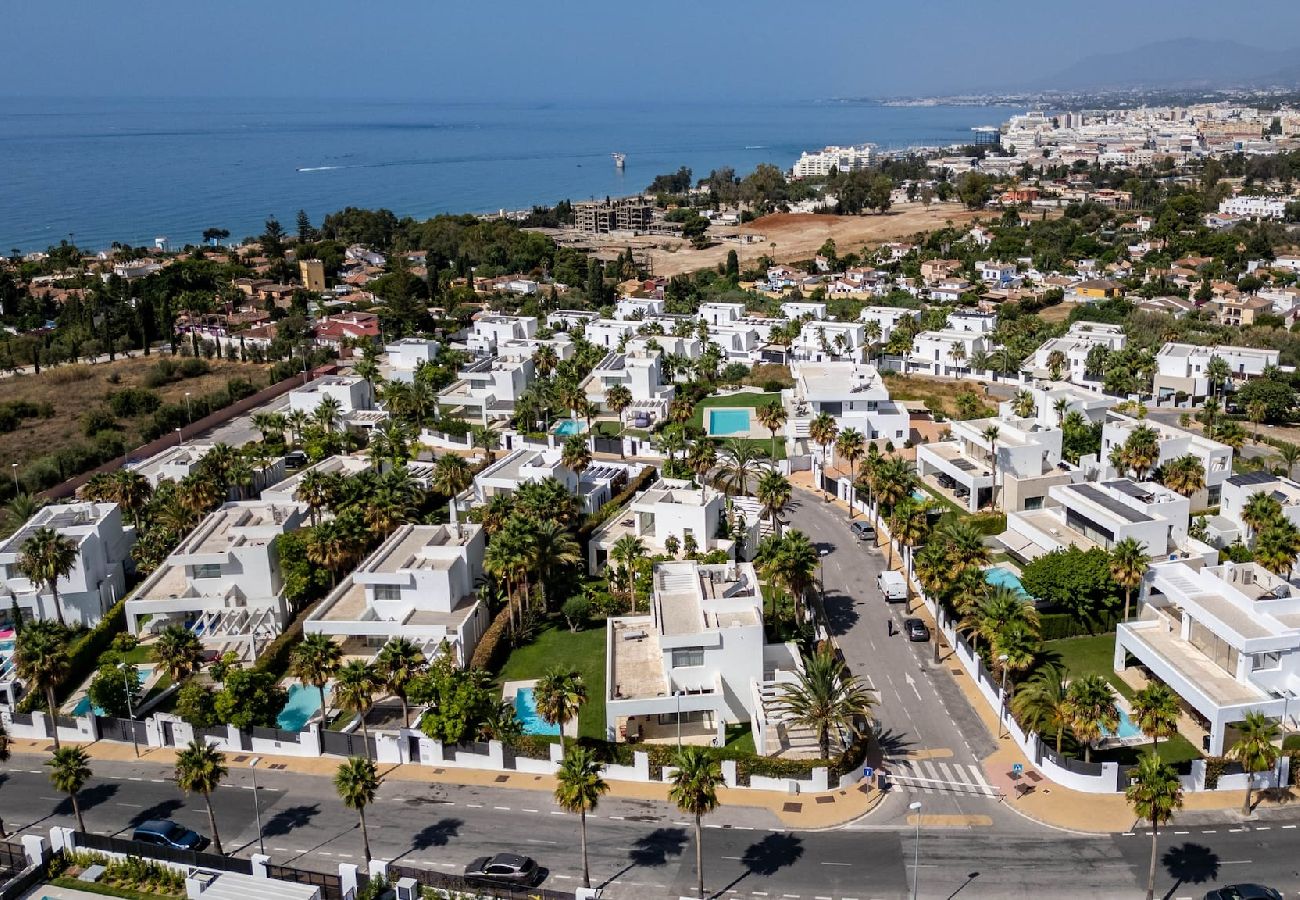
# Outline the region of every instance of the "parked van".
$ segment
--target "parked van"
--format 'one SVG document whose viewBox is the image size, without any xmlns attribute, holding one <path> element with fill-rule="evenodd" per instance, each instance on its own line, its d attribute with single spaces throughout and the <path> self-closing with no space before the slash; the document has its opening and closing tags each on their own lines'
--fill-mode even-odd
<svg viewBox="0 0 1300 900">
<path fill-rule="evenodd" d="M 901 602 L 906 602 L 908 598 L 908 590 L 904 576 L 898 572 L 890 570 L 882 572 L 878 576 L 877 583 L 883 597 L 888 603 Z"/>
</svg>

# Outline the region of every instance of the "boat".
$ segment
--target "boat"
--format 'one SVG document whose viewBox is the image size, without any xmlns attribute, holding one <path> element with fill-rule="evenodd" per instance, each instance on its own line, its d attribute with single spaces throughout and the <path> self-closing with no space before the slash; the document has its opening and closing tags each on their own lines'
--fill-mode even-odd
<svg viewBox="0 0 1300 900">
<path fill-rule="evenodd" d="M 615 164 L 616 168 L 621 169 L 625 168 L 626 155 L 619 152 L 615 152 L 611 154 Z"/>
</svg>

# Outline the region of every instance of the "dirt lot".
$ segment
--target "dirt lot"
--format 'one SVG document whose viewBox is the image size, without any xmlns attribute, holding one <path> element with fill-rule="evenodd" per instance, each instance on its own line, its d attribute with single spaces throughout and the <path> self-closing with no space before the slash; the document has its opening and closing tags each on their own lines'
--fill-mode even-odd
<svg viewBox="0 0 1300 900">
<path fill-rule="evenodd" d="M 108 393 L 128 387 L 144 387 L 145 376 L 162 357 L 156 354 L 149 357 L 138 357 L 91 365 L 63 366 L 45 370 L 38 375 L 18 375 L 0 380 L 0 401 L 26 401 L 37 404 L 51 403 L 56 413 L 50 418 L 24 418 L 15 431 L 0 434 L 0 464 L 24 463 L 56 451 L 72 442 L 84 440 L 81 417 L 87 410 L 99 406 Z M 153 389 L 162 397 L 164 403 L 184 403 L 186 391 L 197 397 L 223 389 L 228 379 L 237 376 L 247 378 L 260 388 L 265 386 L 267 365 L 211 360 L 209 374 L 178 380 Z M 140 429 L 150 418 L 144 416 L 122 421 L 122 436 L 128 448 L 141 444 Z M 110 376 L 117 376 L 118 383 L 109 382 Z"/>
<path fill-rule="evenodd" d="M 730 249 L 736 249 L 742 264 L 766 254 L 784 262 L 811 258 L 829 237 L 834 239 L 840 252 L 858 251 L 865 245 L 909 238 L 916 233 L 941 227 L 950 222 L 958 224 L 972 221 L 981 214 L 951 203 L 926 206 L 920 203 L 897 205 L 885 213 L 854 216 L 799 214 L 774 214 L 741 226 L 711 229 L 710 234 L 720 242 L 704 250 L 695 250 L 678 238 L 662 236 L 627 237 L 578 235 L 574 232 L 547 230 L 559 242 L 585 248 L 594 248 L 601 257 L 612 258 L 630 247 L 640 256 L 646 255 L 652 263 L 654 274 L 668 276 L 715 266 L 724 262 Z M 750 235 L 755 238 L 750 244 L 724 239 L 734 235 Z"/>
</svg>

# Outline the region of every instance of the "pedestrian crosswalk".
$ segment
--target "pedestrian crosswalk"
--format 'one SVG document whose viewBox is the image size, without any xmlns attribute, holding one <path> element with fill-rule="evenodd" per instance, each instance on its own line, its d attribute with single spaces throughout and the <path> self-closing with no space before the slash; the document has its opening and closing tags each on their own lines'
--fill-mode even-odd
<svg viewBox="0 0 1300 900">
<path fill-rule="evenodd" d="M 1000 789 L 988 783 L 979 765 L 965 765 L 934 760 L 905 760 L 889 761 L 885 768 L 888 780 L 895 788 L 914 792 L 995 797 L 1000 796 Z"/>
</svg>

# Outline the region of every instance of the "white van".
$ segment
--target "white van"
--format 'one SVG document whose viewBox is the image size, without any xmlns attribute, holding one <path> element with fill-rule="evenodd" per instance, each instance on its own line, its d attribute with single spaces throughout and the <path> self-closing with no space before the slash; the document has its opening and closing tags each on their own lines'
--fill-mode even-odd
<svg viewBox="0 0 1300 900">
<path fill-rule="evenodd" d="M 908 598 L 908 590 L 904 576 L 899 572 L 890 570 L 882 572 L 878 576 L 877 583 L 883 597 L 888 603 L 901 602 L 906 602 Z"/>
</svg>

